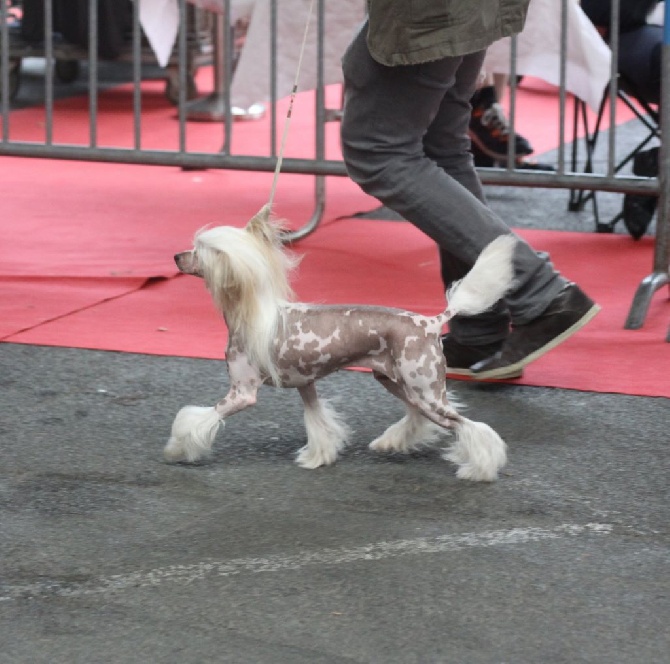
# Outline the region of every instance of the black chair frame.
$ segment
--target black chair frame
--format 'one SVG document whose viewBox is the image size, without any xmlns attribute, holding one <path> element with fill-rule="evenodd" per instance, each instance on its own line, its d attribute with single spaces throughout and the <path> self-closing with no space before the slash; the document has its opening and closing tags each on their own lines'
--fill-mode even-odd
<svg viewBox="0 0 670 664">
<path fill-rule="evenodd" d="M 647 130 L 645 138 L 632 150 L 616 163 L 614 169 L 615 174 L 631 163 L 637 154 L 645 150 L 652 140 L 660 138 L 660 117 L 658 108 L 645 101 L 635 94 L 634 85 L 619 75 L 617 80 L 606 87 L 597 114 L 593 129 L 589 125 L 586 102 L 575 98 L 574 108 L 572 156 L 571 163 L 573 172 L 578 172 L 579 142 L 577 138 L 580 120 L 585 132 L 583 141 L 586 151 L 586 158 L 581 172 L 594 173 L 594 156 L 605 112 L 609 105 L 610 97 L 610 85 L 617 85 L 616 98 L 626 106 Z M 582 211 L 590 201 L 592 205 L 596 233 L 612 233 L 616 225 L 623 217 L 621 211 L 608 221 L 602 221 L 599 212 L 596 191 L 570 190 L 568 211 Z"/>
</svg>

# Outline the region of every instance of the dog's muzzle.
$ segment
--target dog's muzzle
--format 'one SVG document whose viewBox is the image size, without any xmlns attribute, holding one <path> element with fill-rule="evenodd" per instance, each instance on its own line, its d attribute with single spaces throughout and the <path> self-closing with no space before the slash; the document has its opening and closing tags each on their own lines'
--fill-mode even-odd
<svg viewBox="0 0 670 664">
<path fill-rule="evenodd" d="M 197 264 L 197 259 L 194 251 L 186 251 L 175 254 L 174 259 L 178 268 L 182 273 L 201 277 L 202 273 Z"/>
</svg>

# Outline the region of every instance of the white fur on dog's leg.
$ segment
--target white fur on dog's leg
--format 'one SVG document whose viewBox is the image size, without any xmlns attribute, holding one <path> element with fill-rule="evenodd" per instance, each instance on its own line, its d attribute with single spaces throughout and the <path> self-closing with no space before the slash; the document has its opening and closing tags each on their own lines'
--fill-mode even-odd
<svg viewBox="0 0 670 664">
<path fill-rule="evenodd" d="M 497 478 L 498 472 L 506 463 L 506 445 L 502 439 L 491 427 L 484 423 L 464 418 L 454 426 L 455 441 L 443 454 L 443 458 L 458 465 L 457 477 L 461 479 L 467 479 L 475 481 L 493 481 Z"/>
<path fill-rule="evenodd" d="M 427 419 L 416 409 L 408 406 L 406 416 L 386 429 L 382 435 L 369 444 L 370 449 L 377 452 L 389 452 L 408 453 L 419 446 L 434 443 L 439 439 L 442 429 Z"/>
<path fill-rule="evenodd" d="M 304 419 L 308 443 L 298 451 L 296 463 L 305 469 L 312 469 L 335 462 L 339 452 L 344 448 L 348 441 L 350 434 L 350 430 L 336 411 L 331 408 L 326 401 L 316 401 L 315 403 L 305 406 Z"/>
<path fill-rule="evenodd" d="M 210 451 L 218 429 L 224 424 L 215 408 L 211 407 L 185 406 L 177 414 L 172 426 L 171 436 L 164 449 L 164 458 L 171 462 L 183 461 L 194 462 Z"/>
</svg>

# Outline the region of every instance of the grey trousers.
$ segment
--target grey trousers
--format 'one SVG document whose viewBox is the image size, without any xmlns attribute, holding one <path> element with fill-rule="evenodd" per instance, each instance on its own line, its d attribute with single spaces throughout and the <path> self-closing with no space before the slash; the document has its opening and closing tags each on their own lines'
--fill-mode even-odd
<svg viewBox="0 0 670 664">
<path fill-rule="evenodd" d="M 512 232 L 486 204 L 482 187 L 474 166 L 467 131 L 471 112 L 470 99 L 475 90 L 485 52 L 443 59 L 419 65 L 387 67 L 378 63 L 370 56 L 365 37 L 368 28 L 365 22 L 342 58 L 345 89 L 341 136 L 344 161 L 349 175 L 361 188 L 412 223 L 436 242 L 440 253 L 442 276 L 445 286 L 465 275 L 485 246 L 498 236 Z M 565 280 L 555 271 L 546 254 L 538 254 L 520 239 L 515 255 L 515 284 L 508 296 L 493 309 L 476 317 L 456 318 L 450 324 L 451 332 L 460 343 L 482 344 L 504 339 L 508 335 L 510 322 L 522 325 L 538 316 L 565 285 Z"/>
</svg>

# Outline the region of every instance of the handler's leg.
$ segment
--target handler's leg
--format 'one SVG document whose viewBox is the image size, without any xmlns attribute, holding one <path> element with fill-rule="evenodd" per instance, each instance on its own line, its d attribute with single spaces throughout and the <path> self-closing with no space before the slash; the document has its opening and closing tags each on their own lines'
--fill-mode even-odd
<svg viewBox="0 0 670 664">
<path fill-rule="evenodd" d="M 414 66 L 386 67 L 374 61 L 367 48 L 365 24 L 344 55 L 345 102 L 342 129 L 343 156 L 350 176 L 366 191 L 416 225 L 463 266 L 471 266 L 486 245 L 500 235 L 510 233 L 509 228 L 482 201 L 483 196 L 471 179 L 476 176 L 471 161 L 466 163 L 461 146 L 440 165 L 426 151 L 423 140 L 447 126 L 446 135 L 455 132 L 469 116 L 469 109 L 459 97 L 473 86 L 481 64 L 481 54 L 449 58 Z M 560 295 L 568 284 L 553 268 L 548 259 L 537 254 L 520 238 L 515 258 L 515 287 L 505 300 L 514 325 L 522 326 L 514 339 L 513 350 L 515 370 L 524 365 L 526 355 L 540 351 L 568 329 L 573 333 L 573 323 L 580 323 L 590 306 L 588 299 L 574 303 L 571 290 L 568 305 L 579 310 L 566 321 L 544 325 L 540 331 L 525 325 L 534 321 L 558 299 L 561 313 L 564 307 Z M 468 332 L 471 343 L 479 343 L 501 332 L 477 326 L 476 320 Z M 509 359 L 503 356 L 503 366 Z"/>
</svg>

